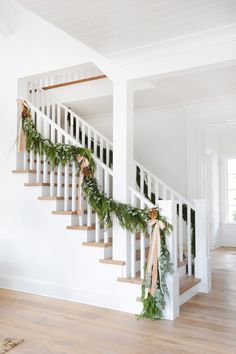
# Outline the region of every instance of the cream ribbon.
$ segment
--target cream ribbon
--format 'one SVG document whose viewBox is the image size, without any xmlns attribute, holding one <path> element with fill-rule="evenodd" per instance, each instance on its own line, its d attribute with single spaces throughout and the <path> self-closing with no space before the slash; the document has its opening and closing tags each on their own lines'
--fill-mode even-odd
<svg viewBox="0 0 236 354">
<path fill-rule="evenodd" d="M 22 119 L 22 114 L 25 108 L 29 109 L 28 105 L 26 101 L 21 99 L 17 99 L 17 103 L 20 107 L 20 120 L 19 124 L 18 139 L 18 152 L 24 152 L 26 148 L 26 137 L 23 128 L 22 122 L 23 118 Z"/>
<path fill-rule="evenodd" d="M 87 158 L 83 156 L 79 155 L 77 156 L 77 160 L 80 166 L 79 176 L 78 185 L 78 196 L 77 209 L 77 213 L 80 214 L 83 212 L 83 207 L 81 204 L 81 199 L 82 185 L 84 177 L 84 173 L 83 172 L 84 168 L 88 167 L 89 166 L 89 162 Z"/>
<path fill-rule="evenodd" d="M 147 263 L 146 274 L 146 279 L 147 283 L 149 280 L 149 283 L 145 290 L 145 298 L 147 298 L 149 293 L 153 296 L 155 295 L 157 285 L 158 275 L 158 254 L 160 246 L 160 230 L 162 230 L 165 228 L 165 224 L 160 220 L 155 219 L 151 219 L 149 223 L 152 227 L 153 226 L 151 238 L 152 239 L 151 244 L 149 251 Z"/>
</svg>

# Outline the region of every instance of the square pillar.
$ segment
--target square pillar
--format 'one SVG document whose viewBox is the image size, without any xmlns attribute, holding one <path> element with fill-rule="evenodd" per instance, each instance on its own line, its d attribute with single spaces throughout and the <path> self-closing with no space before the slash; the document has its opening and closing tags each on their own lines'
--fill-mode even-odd
<svg viewBox="0 0 236 354">
<path fill-rule="evenodd" d="M 134 143 L 133 120 L 133 89 L 131 83 L 122 79 L 114 82 L 113 87 L 113 198 L 118 201 L 124 203 L 129 203 L 129 187 L 134 185 Z M 113 223 L 113 259 L 122 260 L 126 261 L 127 269 L 127 274 L 129 273 L 128 266 L 129 260 L 126 258 L 129 257 L 130 238 L 126 230 L 122 229 L 117 219 L 114 216 Z"/>
<path fill-rule="evenodd" d="M 195 276 L 201 279 L 200 287 L 200 291 L 207 293 L 211 291 L 211 263 L 209 252 L 209 238 L 207 226 L 207 201 L 202 199 L 194 200 L 195 206 L 195 216 L 196 238 L 196 247 L 195 270 Z"/>
<path fill-rule="evenodd" d="M 179 276 L 177 266 L 177 205 L 176 201 L 165 200 L 163 201 L 159 201 L 158 204 L 162 215 L 166 217 L 168 222 L 173 226 L 173 230 L 170 235 L 166 236 L 166 241 L 167 247 L 170 253 L 171 260 L 173 264 L 173 274 L 167 274 L 166 280 L 166 284 L 168 289 L 169 294 L 166 298 L 166 306 L 164 312 L 164 318 L 170 320 L 175 320 L 179 315 Z"/>
</svg>

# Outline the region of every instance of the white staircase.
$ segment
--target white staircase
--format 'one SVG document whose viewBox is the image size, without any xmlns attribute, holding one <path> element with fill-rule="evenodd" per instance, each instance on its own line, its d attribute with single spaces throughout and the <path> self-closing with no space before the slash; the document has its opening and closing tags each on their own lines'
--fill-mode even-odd
<svg viewBox="0 0 236 354">
<path fill-rule="evenodd" d="M 147 258 L 149 246 L 149 233 L 134 233 L 129 236 L 126 261 L 113 259 L 112 228 L 104 229 L 99 220 L 84 196 L 82 194 L 83 212 L 77 213 L 78 185 L 78 179 L 74 163 L 63 166 L 59 166 L 54 170 L 50 170 L 50 165 L 45 156 L 36 155 L 32 152 L 17 153 L 17 168 L 14 172 L 20 174 L 26 174 L 27 180 L 24 185 L 32 188 L 37 195 L 39 200 L 49 203 L 50 209 L 55 218 L 55 224 L 66 227 L 60 229 L 59 233 L 72 233 L 81 238 L 80 257 L 80 264 L 86 274 L 93 282 L 98 283 L 98 279 L 103 279 L 103 289 L 107 296 L 102 300 L 92 294 L 91 284 L 84 280 L 84 295 L 75 298 L 70 293 L 70 298 L 83 302 L 135 313 L 140 312 L 141 308 L 140 298 L 141 294 L 141 286 L 144 276 L 144 266 Z M 202 219 L 206 207 L 203 201 L 197 202 L 194 206 L 137 162 L 133 161 L 136 177 L 136 189 L 130 188 L 130 204 L 141 208 L 158 206 L 174 228 L 172 235 L 168 238 L 168 246 L 174 266 L 174 273 L 167 280 L 170 295 L 167 304 L 165 318 L 173 319 L 179 315 L 179 306 L 186 301 L 200 290 L 205 291 L 208 284 L 206 277 L 206 269 L 202 267 L 199 261 L 200 257 L 200 248 L 203 244 L 206 236 L 206 227 Z M 80 117 L 64 105 L 54 101 L 42 88 L 42 81 L 28 85 L 28 97 L 25 97 L 31 110 L 33 119 L 39 132 L 54 143 L 61 143 L 85 147 L 91 150 L 96 164 L 96 177 L 102 190 L 106 196 L 112 197 L 113 182 L 112 159 L 112 142 L 97 131 Z M 78 276 L 85 277 L 83 272 L 78 271 Z M 93 263 L 94 274 L 90 269 Z M 89 258 L 89 265 L 85 264 Z"/>
</svg>

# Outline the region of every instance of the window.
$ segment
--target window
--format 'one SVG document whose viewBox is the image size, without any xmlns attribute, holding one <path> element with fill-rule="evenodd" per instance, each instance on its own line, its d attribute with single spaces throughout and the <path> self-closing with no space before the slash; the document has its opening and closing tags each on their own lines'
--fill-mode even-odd
<svg viewBox="0 0 236 354">
<path fill-rule="evenodd" d="M 232 223 L 236 223 L 236 158 L 230 158 L 226 160 L 226 185 L 227 191 L 226 189 L 227 207 L 227 222 Z"/>
</svg>

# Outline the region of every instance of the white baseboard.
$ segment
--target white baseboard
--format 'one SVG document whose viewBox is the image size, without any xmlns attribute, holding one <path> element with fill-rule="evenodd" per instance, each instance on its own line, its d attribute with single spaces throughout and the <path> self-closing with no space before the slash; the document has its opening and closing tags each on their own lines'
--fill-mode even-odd
<svg viewBox="0 0 236 354">
<path fill-rule="evenodd" d="M 82 289 L 72 287 L 68 284 L 59 284 L 30 279 L 19 277 L 0 274 L 0 288 L 22 292 L 58 299 L 70 301 L 88 305 L 111 309 L 113 310 L 137 314 L 141 313 L 142 304 L 136 301 L 137 294 L 134 294 L 137 289 L 132 289 L 135 291 L 130 291 L 130 298 L 127 297 L 127 302 L 122 299 L 119 293 L 115 294 L 112 294 L 102 291 L 102 285 L 100 289 L 102 292 L 97 292 L 95 288 L 93 291 L 85 291 Z M 126 298 L 127 296 L 127 289 L 123 292 L 126 293 Z"/>
</svg>

